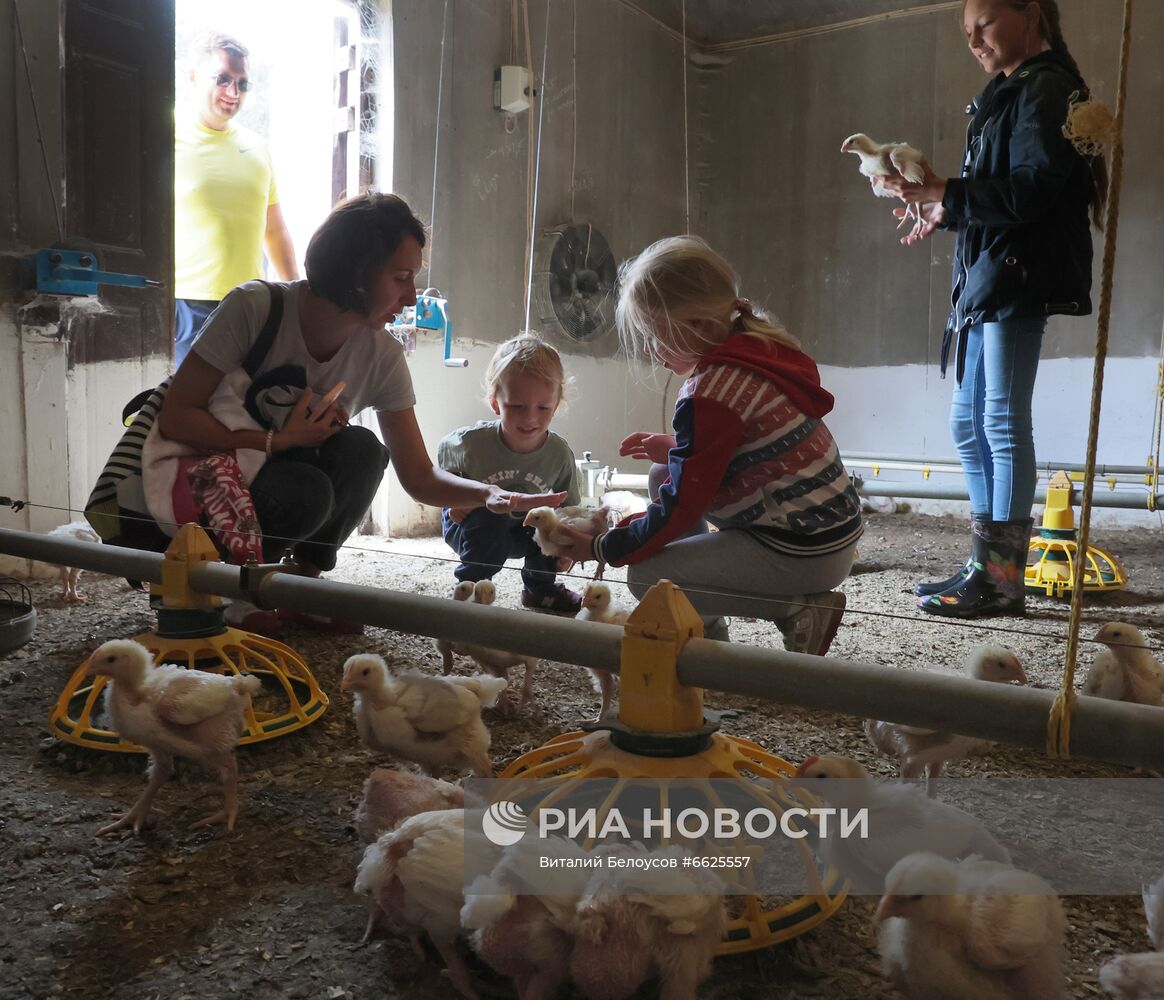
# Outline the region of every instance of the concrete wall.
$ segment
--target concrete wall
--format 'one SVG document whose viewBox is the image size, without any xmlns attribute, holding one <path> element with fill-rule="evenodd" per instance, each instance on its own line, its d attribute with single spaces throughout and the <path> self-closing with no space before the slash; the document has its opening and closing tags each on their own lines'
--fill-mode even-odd
<svg viewBox="0 0 1164 1000">
<path fill-rule="evenodd" d="M 803 340 L 839 400 L 830 424 L 844 450 L 941 456 L 953 453 L 945 426 L 951 382 L 938 379 L 937 365 L 948 302 L 953 235 L 939 234 L 919 248 L 900 247 L 890 214 L 892 202 L 872 197 L 853 157 L 837 152 L 844 136 L 861 130 L 883 140 L 904 139 L 924 150 L 939 173 L 957 174 L 964 133 L 964 106 L 987 80 L 968 53 L 955 11 L 947 9 L 741 48 L 711 49 L 698 78 L 697 228 L 729 256 L 742 274 L 744 294 L 769 306 Z M 1164 301 L 1157 250 L 1164 241 L 1164 188 L 1160 183 L 1159 109 L 1164 100 L 1164 73 L 1154 53 L 1164 32 L 1164 4 L 1137 6 L 1127 115 L 1125 171 L 1100 461 L 1141 464 L 1147 455 Z M 1078 462 L 1084 457 L 1095 330 L 1095 316 L 1050 321 L 1036 390 L 1035 427 L 1040 458 Z M 1122 5 L 1062 0 L 1065 36 L 1096 94 L 1114 107 Z M 1094 298 L 1097 304 L 1102 237 L 1097 236 Z"/>
<path fill-rule="evenodd" d="M 546 61 L 535 233 L 570 220 L 591 224 L 606 237 L 617 260 L 632 255 L 654 239 L 685 229 L 682 44 L 658 23 L 614 0 L 549 3 L 549 33 L 546 47 L 546 0 L 531 0 L 530 11 L 531 60 L 538 77 Z M 508 116 L 492 108 L 493 68 L 510 60 L 508 2 L 450 2 L 441 105 L 434 231 L 426 253 L 432 268 L 420 281 L 438 287 L 450 300 L 458 342 L 455 352 L 471 360 L 464 371 L 441 367 L 439 345 L 422 339 L 411 366 L 418 397 L 418 418 L 431 451 L 445 432 L 491 415 L 482 402 L 481 375 L 495 345 L 524 328 L 529 160 L 530 113 Z M 443 4 L 426 0 L 391 0 L 395 124 L 392 186 L 428 221 L 433 207 L 434 153 Z M 615 354 L 615 334 L 585 343 L 572 342 L 539 321 L 535 310 L 531 323 L 562 351 L 579 400 L 554 422 L 580 455 L 583 448 L 614 462 L 618 443 L 630 430 L 660 428 L 659 387 L 637 383 Z M 394 485 L 388 501 L 393 532 L 414 532 L 434 523 Z M 527 62 L 523 39 L 518 61 Z"/>
</svg>

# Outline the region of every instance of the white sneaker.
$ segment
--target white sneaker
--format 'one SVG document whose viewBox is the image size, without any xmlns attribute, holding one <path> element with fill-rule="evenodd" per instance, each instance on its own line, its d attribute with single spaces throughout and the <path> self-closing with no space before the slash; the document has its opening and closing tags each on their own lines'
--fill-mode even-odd
<svg viewBox="0 0 1164 1000">
<path fill-rule="evenodd" d="M 829 649 L 841 622 L 846 604 L 846 598 L 843 593 L 834 591 L 805 596 L 806 605 L 791 617 L 775 622 L 783 635 L 785 651 L 823 656 Z"/>
</svg>

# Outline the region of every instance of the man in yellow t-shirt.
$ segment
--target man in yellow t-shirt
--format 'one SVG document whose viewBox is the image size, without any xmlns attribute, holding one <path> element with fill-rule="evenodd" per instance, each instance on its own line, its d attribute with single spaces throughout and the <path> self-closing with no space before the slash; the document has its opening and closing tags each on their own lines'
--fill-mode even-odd
<svg viewBox="0 0 1164 1000">
<path fill-rule="evenodd" d="M 231 36 L 215 33 L 204 37 L 191 49 L 187 79 L 190 85 L 191 108 L 175 127 L 175 367 L 181 364 L 207 317 L 233 287 L 262 276 L 264 250 L 281 280 L 290 281 L 300 277 L 293 244 L 281 211 L 268 145 L 258 134 L 234 122 L 250 89 L 247 48 Z"/>
</svg>

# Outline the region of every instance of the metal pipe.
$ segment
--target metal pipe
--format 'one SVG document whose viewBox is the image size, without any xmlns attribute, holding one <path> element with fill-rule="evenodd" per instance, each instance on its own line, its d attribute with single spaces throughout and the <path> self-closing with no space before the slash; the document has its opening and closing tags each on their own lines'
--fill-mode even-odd
<svg viewBox="0 0 1164 1000">
<path fill-rule="evenodd" d="M 679 680 L 687 685 L 940 730 L 1036 748 L 1045 747 L 1048 714 L 1055 696 L 1051 691 L 995 685 L 923 671 L 904 671 L 864 663 L 705 640 L 691 640 L 678 657 Z M 405 632 L 462 641 L 618 672 L 623 629 L 498 608 L 277 573 L 265 577 L 258 588 L 261 602 L 313 613 L 340 615 Z M 1164 713 L 1159 708 L 1081 697 L 1072 712 L 1071 749 L 1074 756 L 1133 766 L 1164 768 Z M 159 580 L 162 556 L 0 528 L 0 552 L 143 579 Z M 206 562 L 190 569 L 190 581 L 197 589 L 232 596 L 242 596 L 239 567 Z"/>
<path fill-rule="evenodd" d="M 920 467 L 955 466 L 961 468 L 960 459 L 945 457 L 928 459 L 924 457 L 893 455 L 885 455 L 873 452 L 844 452 L 841 457 L 844 464 L 885 464 L 890 462 L 909 463 Z M 1127 474 L 1143 476 L 1150 476 L 1153 472 L 1152 468 L 1147 466 L 1111 465 L 1096 465 L 1096 476 Z M 1053 473 L 1057 471 L 1078 472 L 1086 471 L 1084 464 L 1044 461 L 1036 463 L 1036 471 Z"/>
<path fill-rule="evenodd" d="M 162 554 L 115 546 L 103 545 L 71 539 L 58 538 L 10 529 L 0 529 L 0 552 L 14 556 L 42 561 L 55 565 L 75 566 L 80 568 L 146 582 L 161 583 L 163 558 Z"/>
<path fill-rule="evenodd" d="M 408 633 L 477 644 L 582 665 L 618 671 L 622 629 L 522 611 L 474 604 L 300 576 L 279 572 L 265 576 L 258 588 L 259 604 L 347 618 Z M 231 597 L 247 596 L 239 585 L 239 568 L 222 563 L 203 563 L 190 569 L 190 582 L 195 589 Z"/>
<path fill-rule="evenodd" d="M 878 478 L 854 477 L 858 492 L 866 496 L 877 496 L 958 501 L 966 501 L 970 498 L 964 487 L 956 485 L 942 485 L 928 482 L 914 483 L 885 481 Z M 1164 494 L 1157 494 L 1153 507 L 1150 493 L 1125 490 L 1113 491 L 1094 490 L 1092 503 L 1095 507 L 1151 510 L 1164 508 Z M 615 472 L 605 478 L 605 488 L 611 490 L 617 489 L 646 491 L 648 476 L 644 475 Z M 1046 489 L 1035 492 L 1035 503 L 1046 503 Z"/>
<path fill-rule="evenodd" d="M 969 497 L 963 486 L 922 483 L 889 482 L 878 479 L 866 479 L 858 476 L 855 484 L 859 493 L 868 496 L 877 496 L 966 501 Z M 1164 494 L 1156 495 L 1153 507 L 1151 494 L 1147 492 L 1117 491 L 1105 491 L 1095 490 L 1092 502 L 1094 507 L 1152 510 L 1164 507 Z M 1035 503 L 1046 503 L 1046 490 L 1036 491 Z"/>
</svg>

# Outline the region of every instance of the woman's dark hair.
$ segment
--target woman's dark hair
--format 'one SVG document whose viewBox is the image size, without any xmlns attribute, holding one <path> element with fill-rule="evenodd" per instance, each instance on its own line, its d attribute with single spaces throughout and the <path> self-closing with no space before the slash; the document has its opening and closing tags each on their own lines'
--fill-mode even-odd
<svg viewBox="0 0 1164 1000">
<path fill-rule="evenodd" d="M 996 0 L 1020 12 L 1036 2 L 1040 11 L 1040 34 L 1054 52 L 1064 59 L 1081 81 L 1083 76 L 1063 37 L 1058 0 Z M 1089 159 L 1094 183 L 1094 191 L 1090 206 L 1092 223 L 1098 231 L 1104 229 L 1104 214 L 1107 200 L 1109 180 L 1105 157 L 1101 155 Z M 1085 85 L 1081 97 L 1085 100 L 1090 96 Z M 963 4 L 964 11 L 967 0 Z"/>
<path fill-rule="evenodd" d="M 345 311 L 353 311 L 365 316 L 367 311 L 366 292 L 377 269 L 383 266 L 399 247 L 405 237 L 412 236 L 422 248 L 426 241 L 425 226 L 413 213 L 409 205 L 397 195 L 374 192 L 367 192 L 337 204 L 312 237 L 305 252 L 305 268 L 308 284 L 312 291 Z"/>
</svg>

